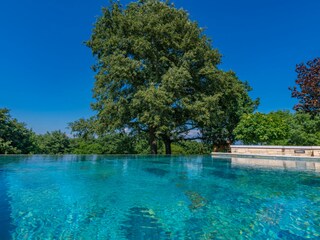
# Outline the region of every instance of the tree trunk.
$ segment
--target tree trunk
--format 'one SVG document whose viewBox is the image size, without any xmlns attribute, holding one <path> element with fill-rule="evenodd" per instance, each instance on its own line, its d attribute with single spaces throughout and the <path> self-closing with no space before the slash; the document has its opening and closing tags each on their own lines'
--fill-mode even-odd
<svg viewBox="0 0 320 240">
<path fill-rule="evenodd" d="M 151 153 L 152 154 L 156 155 L 158 153 L 157 150 L 157 140 L 156 138 L 154 129 L 150 129 L 149 134 L 149 141 Z"/>
<path fill-rule="evenodd" d="M 164 137 L 163 138 L 163 139 L 165 146 L 166 155 L 170 155 L 172 154 L 171 145 L 171 141 L 170 137 L 166 136 Z"/>
<path fill-rule="evenodd" d="M 213 152 L 230 152 L 231 148 L 230 147 L 231 144 L 230 141 L 226 140 L 228 141 L 217 143 L 213 146 Z"/>
</svg>

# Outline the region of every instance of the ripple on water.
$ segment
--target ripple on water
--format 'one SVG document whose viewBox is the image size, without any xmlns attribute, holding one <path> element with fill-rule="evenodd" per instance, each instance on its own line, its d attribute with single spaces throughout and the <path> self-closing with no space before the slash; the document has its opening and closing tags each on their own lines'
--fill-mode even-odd
<svg viewBox="0 0 320 240">
<path fill-rule="evenodd" d="M 101 156 L 98 161 L 95 157 L 89 156 L 83 159 L 88 161 L 76 161 L 78 157 L 56 157 L 50 161 L 39 156 L 23 161 L 9 161 L 1 166 L 0 177 L 0 223 L 11 221 L 14 229 L 10 230 L 8 226 L 0 225 L 0 233 L 4 227 L 13 239 L 151 239 L 320 239 L 320 174 L 300 171 L 282 171 L 271 169 L 232 168 L 227 160 L 212 160 L 211 156 L 183 157 L 168 159 L 169 166 L 165 158 L 160 157 L 158 162 L 156 157 L 135 157 L 130 161 L 123 157 Z"/>
</svg>

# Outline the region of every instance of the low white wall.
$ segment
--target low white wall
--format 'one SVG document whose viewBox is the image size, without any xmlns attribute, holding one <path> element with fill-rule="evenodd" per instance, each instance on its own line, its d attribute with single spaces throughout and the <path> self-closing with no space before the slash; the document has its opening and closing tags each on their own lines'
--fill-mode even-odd
<svg viewBox="0 0 320 240">
<path fill-rule="evenodd" d="M 274 155 L 293 156 L 297 156 L 320 157 L 320 146 L 262 146 L 240 145 L 231 145 L 231 153 L 238 154 L 249 154 L 270 155 Z"/>
<path fill-rule="evenodd" d="M 268 159 L 246 158 L 242 158 L 232 157 L 232 166 L 248 166 L 260 168 L 262 167 L 269 168 L 287 169 L 302 170 L 308 170 L 318 172 L 320 172 L 320 162 L 314 161 L 302 161 L 284 160 L 276 159 L 278 160 Z"/>
</svg>

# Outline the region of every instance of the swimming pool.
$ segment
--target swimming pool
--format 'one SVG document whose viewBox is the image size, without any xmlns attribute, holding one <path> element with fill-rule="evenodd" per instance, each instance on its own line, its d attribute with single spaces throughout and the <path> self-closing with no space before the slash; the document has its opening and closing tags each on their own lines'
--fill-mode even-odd
<svg viewBox="0 0 320 240">
<path fill-rule="evenodd" d="M 320 238 L 320 175 L 317 168 L 286 167 L 292 165 L 270 164 L 252 164 L 253 160 L 245 161 L 228 158 L 213 158 L 209 156 L 175 156 L 171 157 L 133 156 L 0 156 L 0 239 L 175 239 L 289 239 Z M 303 162 L 295 165 L 307 165 Z"/>
</svg>

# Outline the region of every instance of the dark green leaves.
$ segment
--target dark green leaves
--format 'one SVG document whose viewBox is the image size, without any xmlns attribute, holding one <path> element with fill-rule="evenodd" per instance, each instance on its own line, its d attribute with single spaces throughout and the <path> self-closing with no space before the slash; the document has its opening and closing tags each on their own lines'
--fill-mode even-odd
<svg viewBox="0 0 320 240">
<path fill-rule="evenodd" d="M 117 2 L 113 2 L 109 8 L 105 8 L 102 15 L 95 25 L 91 38 L 87 43 L 96 58 L 96 63 L 94 67 L 96 74 L 96 80 L 94 90 L 94 97 L 96 101 L 92 106 L 98 113 L 97 117 L 100 126 L 104 126 L 106 131 L 116 131 L 126 128 L 139 132 L 143 131 L 149 134 L 149 142 L 153 153 L 157 152 L 155 145 L 157 140 L 163 138 L 173 141 L 179 137 L 176 133 L 183 129 L 187 129 L 186 125 L 191 125 L 207 133 L 211 132 L 212 128 L 219 128 L 218 132 L 231 132 L 243 112 L 251 112 L 255 105 L 248 96 L 246 86 L 239 81 L 233 73 L 226 73 L 217 69 L 221 57 L 218 51 L 212 48 L 211 42 L 196 22 L 190 20 L 188 15 L 183 9 L 177 9 L 169 3 L 156 0 L 148 0 L 130 3 L 125 9 Z M 202 134 L 212 142 L 216 136 L 211 134 Z M 222 138 L 226 141 L 233 138 L 224 134 Z M 231 113 L 236 116 L 231 120 Z M 218 120 L 220 124 L 216 124 Z"/>
<path fill-rule="evenodd" d="M 26 128 L 25 124 L 20 122 L 16 119 L 11 117 L 8 109 L 0 109 L 0 154 L 7 154 L 26 153 L 30 153 L 35 151 L 35 135 L 31 130 Z"/>
</svg>

